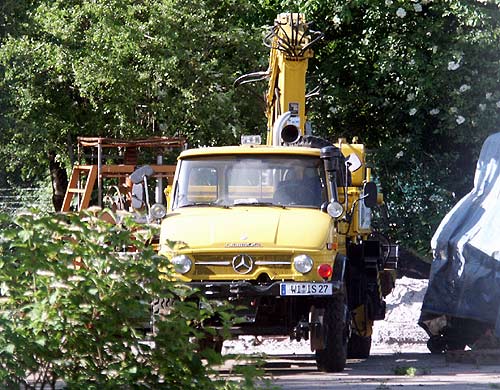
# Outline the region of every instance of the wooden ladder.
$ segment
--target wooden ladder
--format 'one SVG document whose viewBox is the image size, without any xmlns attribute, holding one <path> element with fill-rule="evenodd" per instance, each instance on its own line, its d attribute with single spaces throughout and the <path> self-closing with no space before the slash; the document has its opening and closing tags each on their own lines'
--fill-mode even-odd
<svg viewBox="0 0 500 390">
<path fill-rule="evenodd" d="M 70 211 L 71 202 L 75 194 L 79 195 L 78 211 L 79 211 L 88 207 L 91 199 L 92 192 L 97 176 L 98 169 L 97 165 L 75 165 L 73 168 L 69 184 L 63 202 L 62 211 L 66 212 Z M 83 188 L 79 188 L 80 181 L 82 173 L 87 176 L 84 187 Z"/>
</svg>

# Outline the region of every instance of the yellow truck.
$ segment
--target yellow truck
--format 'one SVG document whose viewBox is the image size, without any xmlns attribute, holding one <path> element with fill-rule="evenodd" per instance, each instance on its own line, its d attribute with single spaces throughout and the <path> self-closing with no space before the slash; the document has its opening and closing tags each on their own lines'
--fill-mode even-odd
<svg viewBox="0 0 500 390">
<path fill-rule="evenodd" d="M 260 145 L 260 136 L 245 136 L 240 146 L 212 147 L 186 150 L 180 154 L 173 182 L 169 189 L 168 212 L 161 225 L 160 254 L 166 256 L 175 269 L 178 279 L 197 289 L 210 300 L 231 302 L 237 308 L 241 322 L 230 331 L 234 335 L 288 335 L 295 340 L 308 339 L 316 357 L 318 370 L 336 373 L 344 369 L 347 357 L 365 358 L 369 355 L 373 322 L 384 318 L 385 310 L 384 296 L 393 289 L 398 247 L 378 238 L 370 227 L 371 209 L 383 200 L 366 166 L 364 145 L 340 140 L 336 144 L 308 135 L 305 112 L 307 60 L 313 55 L 310 47 L 322 34 L 310 30 L 302 14 L 279 14 L 267 38 L 267 43 L 271 49 L 269 70 L 240 77 L 239 84 L 264 78 L 268 78 L 267 110 L 268 128 L 266 145 Z M 152 312 L 158 312 L 165 303 L 156 299 Z"/>
</svg>

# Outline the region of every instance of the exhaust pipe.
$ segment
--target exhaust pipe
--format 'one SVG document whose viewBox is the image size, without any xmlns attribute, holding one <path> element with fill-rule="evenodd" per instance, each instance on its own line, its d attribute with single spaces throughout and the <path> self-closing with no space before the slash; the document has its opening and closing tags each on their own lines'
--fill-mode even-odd
<svg viewBox="0 0 500 390">
<path fill-rule="evenodd" d="M 287 111 L 279 116 L 276 121 L 273 127 L 273 139 L 272 146 L 281 146 L 282 142 L 289 143 L 293 143 L 298 141 L 301 137 L 301 133 L 297 126 L 290 124 L 286 124 L 292 115 L 290 111 Z"/>
<path fill-rule="evenodd" d="M 298 128 L 294 125 L 288 124 L 282 129 L 281 134 L 281 139 L 286 143 L 293 143 L 297 142 L 300 138 L 301 134 Z"/>
</svg>

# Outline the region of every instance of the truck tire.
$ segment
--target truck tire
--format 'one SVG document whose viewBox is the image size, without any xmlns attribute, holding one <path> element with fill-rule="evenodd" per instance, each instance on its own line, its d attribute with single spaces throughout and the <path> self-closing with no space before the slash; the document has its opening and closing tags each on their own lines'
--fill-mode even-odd
<svg viewBox="0 0 500 390">
<path fill-rule="evenodd" d="M 360 336 L 354 333 L 352 333 L 348 343 L 348 348 L 347 357 L 355 359 L 364 359 L 368 358 L 370 354 L 371 344 L 371 336 L 363 337 L 365 336 Z"/>
<path fill-rule="evenodd" d="M 325 348 L 321 350 L 316 350 L 316 361 L 318 370 L 326 372 L 340 372 L 344 370 L 346 364 L 347 354 L 348 335 L 347 308 L 346 297 L 344 293 L 338 293 L 326 304 L 323 322 L 325 338 Z"/>
<path fill-rule="evenodd" d="M 462 341 L 449 339 L 443 335 L 434 335 L 429 338 L 427 342 L 427 346 L 431 354 L 443 354 L 449 351 L 459 350 L 462 351 L 465 349 L 466 343 Z"/>
</svg>

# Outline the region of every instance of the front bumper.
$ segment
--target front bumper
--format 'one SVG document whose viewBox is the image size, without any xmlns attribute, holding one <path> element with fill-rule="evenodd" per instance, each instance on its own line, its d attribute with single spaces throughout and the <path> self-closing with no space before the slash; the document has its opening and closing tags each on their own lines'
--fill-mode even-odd
<svg viewBox="0 0 500 390">
<path fill-rule="evenodd" d="M 197 290 L 204 296 L 209 299 L 226 298 L 234 298 L 269 297 L 288 297 L 292 296 L 313 297 L 319 297 L 324 298 L 330 296 L 318 293 L 322 289 L 313 287 L 318 286 L 331 285 L 332 294 L 343 289 L 343 283 L 339 281 L 317 282 L 308 282 L 298 283 L 299 286 L 303 286 L 302 293 L 295 295 L 285 295 L 282 287 L 284 282 L 279 281 L 264 285 L 251 283 L 247 281 L 234 281 L 230 282 L 224 281 L 218 281 L 208 282 L 189 282 L 188 285 Z M 294 283 L 290 281 L 289 283 Z"/>
</svg>

